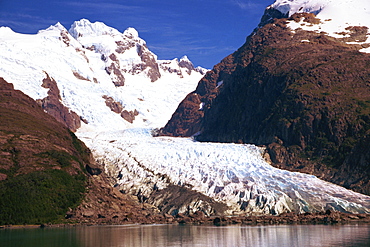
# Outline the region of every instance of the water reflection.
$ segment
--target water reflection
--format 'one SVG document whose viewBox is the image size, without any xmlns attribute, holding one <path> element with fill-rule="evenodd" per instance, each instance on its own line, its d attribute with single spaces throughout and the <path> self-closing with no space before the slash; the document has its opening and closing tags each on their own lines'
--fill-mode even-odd
<svg viewBox="0 0 370 247">
<path fill-rule="evenodd" d="M 119 227 L 90 227 L 89 230 L 83 229 L 77 231 L 83 246 L 150 246 L 352 246 L 358 246 L 362 243 L 366 246 L 370 246 L 370 225 L 354 226 L 355 225 L 336 226 L 316 225 L 276 226 L 248 226 L 244 227 L 236 226 L 219 227 L 207 226 L 183 226 L 164 225 L 160 226 L 143 226 Z"/>
<path fill-rule="evenodd" d="M 37 228 L 39 229 L 0 229 L 0 246 L 3 247 L 55 247 L 78 247 L 83 246 L 77 238 L 76 234 L 76 229 L 70 228 L 62 228 L 64 229 L 54 228 L 43 229 Z"/>
<path fill-rule="evenodd" d="M 370 225 L 345 225 L 341 226 L 323 225 L 254 226 L 236 226 L 216 227 L 212 226 L 162 225 L 134 225 L 130 226 L 101 226 L 79 227 L 52 229 L 24 229 L 0 230 L 0 246 L 9 247 L 17 246 L 42 247 L 46 246 L 67 247 L 112 247 L 131 246 L 135 247 L 152 246 L 257 246 L 364 246 L 370 246 Z"/>
</svg>

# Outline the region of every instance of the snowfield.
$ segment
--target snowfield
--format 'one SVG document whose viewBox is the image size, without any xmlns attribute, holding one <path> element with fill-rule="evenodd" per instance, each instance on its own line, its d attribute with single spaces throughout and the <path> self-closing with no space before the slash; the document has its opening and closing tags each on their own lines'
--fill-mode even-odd
<svg viewBox="0 0 370 247">
<path fill-rule="evenodd" d="M 145 47 L 145 41 L 138 37 L 137 31 L 131 28 L 122 33 L 101 23 L 92 23 L 84 19 L 73 24 L 69 32 L 60 24 L 55 25 L 34 35 L 19 34 L 6 27 L 0 27 L 0 76 L 33 99 L 42 99 L 46 97 L 49 89 L 41 87 L 42 81 L 46 77 L 46 73 L 57 82 L 60 93 L 62 103 L 88 122 L 92 130 L 106 130 L 107 126 L 112 130 L 151 125 L 158 127 L 165 125 L 185 95 L 194 90 L 198 82 L 207 70 L 199 67 L 191 69 L 181 67 L 179 63 L 192 64 L 186 56 L 180 59 L 166 60 L 157 60 L 156 56 Z M 121 104 L 124 110 L 138 112 L 134 123 L 130 123 L 122 118 L 119 114 L 112 112 L 105 102 L 104 96 L 110 97 Z M 152 82 L 148 75 L 148 69 L 139 69 L 146 66 L 138 51 L 138 46 L 145 59 L 148 57 L 152 58 L 152 63 L 157 65 L 160 76 L 156 81 Z M 109 75 L 105 69 L 114 63 L 125 78 L 124 86 L 117 86 L 112 82 L 113 72 Z M 111 53 L 115 55 L 117 62 L 109 59 L 104 61 L 103 57 L 112 57 Z M 89 30 L 85 31 L 81 30 L 81 25 Z M 78 41 L 70 33 L 77 35 Z M 117 53 L 118 48 L 125 51 Z M 91 50 L 91 45 L 96 50 Z M 117 45 L 116 41 L 122 45 Z"/>
</svg>

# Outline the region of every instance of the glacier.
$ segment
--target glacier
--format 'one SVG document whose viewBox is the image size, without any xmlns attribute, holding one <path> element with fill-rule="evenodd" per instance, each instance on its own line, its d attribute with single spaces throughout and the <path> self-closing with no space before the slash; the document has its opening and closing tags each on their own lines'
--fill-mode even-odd
<svg viewBox="0 0 370 247">
<path fill-rule="evenodd" d="M 107 174 L 114 179 L 116 185 L 121 191 L 132 194 L 149 198 L 154 191 L 163 189 L 171 184 L 186 187 L 199 192 L 227 205 L 228 209 L 225 214 L 232 215 L 246 213 L 255 215 L 276 214 L 293 211 L 298 213 L 311 212 L 321 212 L 329 209 L 342 212 L 361 213 L 370 213 L 370 197 L 348 190 L 336 185 L 323 181 L 312 175 L 278 169 L 267 163 L 263 157 L 263 148 L 247 144 L 204 143 L 195 141 L 191 138 L 161 137 L 153 137 L 151 128 L 133 128 L 114 132 L 110 131 L 97 133 L 85 132 L 79 132 L 78 135 L 91 149 L 97 161 L 105 166 Z M 193 213 L 203 208 L 193 208 L 178 212 L 185 213 Z"/>
<path fill-rule="evenodd" d="M 329 209 L 345 212 L 358 213 L 370 213 L 370 197 L 321 180 L 311 175 L 281 170 L 268 164 L 263 156 L 264 149 L 253 145 L 239 144 L 205 143 L 197 142 L 190 138 L 153 137 L 152 133 L 168 121 L 182 99 L 189 93 L 193 91 L 207 70 L 199 67 L 195 68 L 186 56 L 180 59 L 160 60 L 148 48 L 135 29 L 130 28 L 121 33 L 117 30 L 99 22 L 92 23 L 85 18 L 74 23 L 68 31 L 59 23 L 34 35 L 19 34 L 6 27 L 0 27 L 0 76 L 31 97 L 36 100 L 45 98 L 50 90 L 41 86 L 46 74 L 55 80 L 60 91 L 60 102 L 85 120 L 75 134 L 92 150 L 95 160 L 102 165 L 111 179 L 113 185 L 123 192 L 141 197 L 150 198 L 153 193 L 174 185 L 198 192 L 226 205 L 228 209 L 222 213 L 230 215 L 239 214 L 279 214 L 285 212 L 317 212 Z M 131 123 L 106 106 L 106 99 L 114 101 L 127 111 L 138 112 Z M 189 213 L 204 209 L 201 201 L 191 205 L 182 205 L 168 212 L 173 214 L 178 212 Z M 282 3 L 291 1 L 276 1 Z"/>
</svg>

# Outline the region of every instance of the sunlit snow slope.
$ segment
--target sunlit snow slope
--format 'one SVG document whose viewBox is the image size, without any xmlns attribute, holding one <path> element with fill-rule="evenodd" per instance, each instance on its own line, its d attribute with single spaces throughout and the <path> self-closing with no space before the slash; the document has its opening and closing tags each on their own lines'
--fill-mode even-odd
<svg viewBox="0 0 370 247">
<path fill-rule="evenodd" d="M 48 94 L 48 89 L 41 86 L 46 73 L 55 80 L 60 92 L 60 101 L 67 107 L 78 114 L 86 122 L 76 133 L 92 151 L 98 162 L 104 165 L 113 182 L 124 192 L 149 198 L 153 192 L 165 188 L 169 185 L 183 186 L 201 193 L 229 206 L 228 213 L 276 214 L 289 211 L 302 212 L 322 211 L 328 209 L 358 213 L 370 213 L 370 197 L 356 193 L 320 180 L 313 176 L 276 169 L 265 162 L 261 155 L 263 150 L 253 145 L 245 145 L 195 142 L 191 139 L 181 138 L 151 137 L 151 130 L 164 125 L 186 94 L 194 90 L 198 81 L 206 71 L 201 68 L 195 68 L 187 58 L 168 60 L 159 60 L 147 47 L 144 40 L 140 39 L 136 30 L 131 27 L 122 33 L 101 23 L 91 23 L 85 19 L 73 24 L 69 31 L 58 24 L 40 32 L 36 35 L 17 34 L 5 27 L 0 28 L 0 76 L 36 100 L 45 98 Z M 192 206 L 184 205 L 168 213 L 202 211 L 202 201 Z"/>
<path fill-rule="evenodd" d="M 0 27 L 0 75 L 7 81 L 34 99 L 44 99 L 47 95 L 48 89 L 41 87 L 42 81 L 46 77 L 46 73 L 55 80 L 59 89 L 61 101 L 64 105 L 75 112 L 88 123 L 84 127 L 96 131 L 100 129 L 118 129 L 142 126 L 163 126 L 175 110 L 180 100 L 189 92 L 195 89 L 197 83 L 206 71 L 202 68 L 195 68 L 185 55 L 182 59 L 160 60 L 147 48 L 145 41 L 141 39 L 135 29 L 130 28 L 122 33 L 100 22 L 90 23 L 86 18 L 74 23 L 68 32 L 60 23 L 50 27 L 34 35 L 19 34 L 6 27 Z M 107 99 L 114 104 L 116 112 L 106 105 Z M 120 117 L 125 113 L 132 119 Z"/>
</svg>

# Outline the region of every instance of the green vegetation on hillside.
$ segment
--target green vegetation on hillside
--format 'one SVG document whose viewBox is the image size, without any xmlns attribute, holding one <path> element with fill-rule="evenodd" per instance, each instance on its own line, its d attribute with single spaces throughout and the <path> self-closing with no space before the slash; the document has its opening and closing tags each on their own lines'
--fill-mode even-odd
<svg viewBox="0 0 370 247">
<path fill-rule="evenodd" d="M 26 174 L 19 175 L 0 182 L 0 225 L 15 224 L 31 224 L 54 223 L 63 218 L 68 208 L 77 206 L 80 201 L 85 190 L 85 176 L 81 175 L 70 176 L 67 172 L 60 170 L 46 170 L 44 171 L 38 171 Z"/>
<path fill-rule="evenodd" d="M 0 78 L 0 225 L 15 224 L 32 224 L 55 223 L 63 219 L 69 208 L 74 208 L 82 201 L 85 191 L 87 177 L 85 169 L 85 165 L 89 164 L 90 152 L 82 142 L 69 130 L 63 124 L 59 123 L 52 117 L 45 113 L 37 103 L 21 92 L 13 89 L 12 85 Z"/>
</svg>

